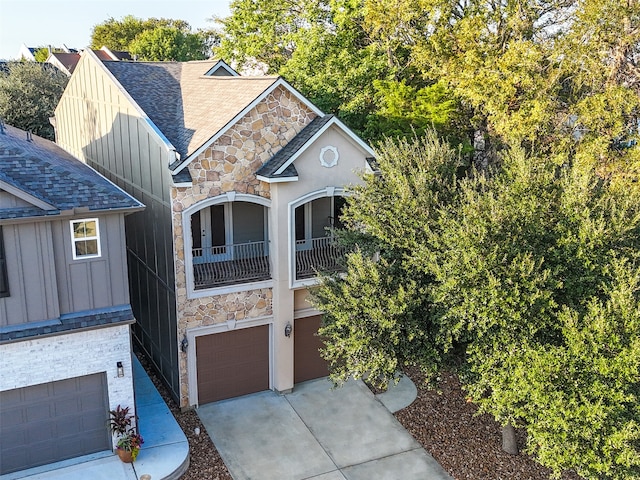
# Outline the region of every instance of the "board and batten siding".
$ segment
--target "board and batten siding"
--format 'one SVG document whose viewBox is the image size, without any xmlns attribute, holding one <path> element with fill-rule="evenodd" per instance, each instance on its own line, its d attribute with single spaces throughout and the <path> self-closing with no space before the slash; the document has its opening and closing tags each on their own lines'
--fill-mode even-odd
<svg viewBox="0 0 640 480">
<path fill-rule="evenodd" d="M 123 214 L 114 214 L 99 216 L 88 214 L 86 218 L 98 218 L 100 235 L 101 257 L 73 260 L 69 218 L 14 224 L 4 224 L 2 228 L 6 255 L 10 295 L 0 298 L 0 326 L 5 326 L 56 319 L 65 314 L 128 304 L 127 271 Z"/>
<path fill-rule="evenodd" d="M 170 190 L 173 180 L 168 167 L 175 159 L 175 155 L 114 81 L 113 77 L 89 54 L 83 55 L 55 111 L 56 125 L 56 140 L 59 145 L 85 162 L 147 206 L 144 211 L 127 216 L 125 220 L 132 308 L 137 321 L 132 327 L 134 338 L 158 369 L 177 399 L 179 388 L 174 256 Z"/>
<path fill-rule="evenodd" d="M 39 223 L 5 224 L 2 227 L 10 296 L 0 298 L 0 327 L 9 326 L 58 318 L 60 314 L 58 298 L 57 281 L 53 257 L 53 238 L 51 225 L 48 221 Z"/>
<path fill-rule="evenodd" d="M 125 248 L 125 235 L 123 215 L 117 214 L 94 216 L 89 213 L 86 218 L 97 218 L 99 223 L 101 253 L 100 257 L 74 260 L 69 219 L 52 222 L 54 237 L 59 240 L 54 243 L 54 255 L 57 271 L 66 273 L 63 281 L 59 281 L 58 286 L 61 314 L 129 304 L 129 297 Z M 83 220 L 79 216 L 76 220 Z"/>
</svg>

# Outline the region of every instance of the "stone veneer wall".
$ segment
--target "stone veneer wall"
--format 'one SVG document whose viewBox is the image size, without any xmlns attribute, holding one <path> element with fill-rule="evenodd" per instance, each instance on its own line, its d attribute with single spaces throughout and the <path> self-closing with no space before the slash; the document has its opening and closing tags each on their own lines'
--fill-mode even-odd
<svg viewBox="0 0 640 480">
<path fill-rule="evenodd" d="M 186 282 L 183 235 L 191 232 L 182 232 L 182 211 L 197 203 L 230 191 L 270 198 L 269 184 L 259 181 L 254 173 L 317 116 L 293 96 L 288 90 L 278 87 L 250 111 L 188 166 L 193 182 L 191 187 L 172 188 L 173 225 L 175 252 L 175 265 L 178 331 L 178 339 L 182 338 L 186 331 L 191 328 L 211 325 L 229 320 L 240 320 L 272 315 L 272 289 L 249 290 L 241 292 L 188 299 Z M 188 404 L 188 383 L 186 355 L 180 353 L 179 360 L 181 387 L 180 405 L 185 408 Z"/>
</svg>

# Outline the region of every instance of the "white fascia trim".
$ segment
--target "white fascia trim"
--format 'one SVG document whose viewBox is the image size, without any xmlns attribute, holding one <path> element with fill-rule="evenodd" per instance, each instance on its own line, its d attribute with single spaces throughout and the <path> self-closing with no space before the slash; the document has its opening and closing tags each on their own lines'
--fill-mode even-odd
<svg viewBox="0 0 640 480">
<path fill-rule="evenodd" d="M 261 175 L 256 175 L 256 178 L 259 180 L 269 184 L 274 183 L 281 183 L 294 182 L 299 180 L 299 176 L 291 177 L 287 177 L 273 178 L 265 177 Z"/>
<path fill-rule="evenodd" d="M 375 156 L 375 152 L 363 141 L 336 117 L 334 116 L 293 155 L 280 167 L 276 170 L 275 174 L 279 175 L 290 165 L 331 126 L 335 125 L 339 128 L 346 134 L 348 139 L 364 150 L 364 151 L 372 156 Z"/>
<path fill-rule="evenodd" d="M 204 76 L 212 76 L 212 74 L 220 68 L 222 68 L 235 77 L 239 76 L 241 75 L 232 68 L 225 62 L 223 60 L 219 60 L 216 64 L 205 73 Z"/>
<path fill-rule="evenodd" d="M 279 76 L 278 79 L 273 83 L 234 117 L 223 127 L 206 142 L 185 159 L 181 165 L 172 172 L 172 175 L 176 175 L 223 135 L 245 115 L 278 87 L 282 86 L 287 89 L 302 103 L 310 109 L 314 113 L 319 116 L 325 115 L 319 109 L 303 96 L 283 79 Z"/>
<path fill-rule="evenodd" d="M 57 208 L 50 204 L 4 181 L 0 180 L 0 189 L 4 190 L 13 195 L 43 210 L 51 211 L 52 210 L 56 210 Z"/>
<path fill-rule="evenodd" d="M 364 150 L 372 157 L 376 157 L 375 151 L 357 135 L 348 127 L 341 121 L 336 117 L 334 117 L 336 125 L 338 126 L 347 133 L 348 137 Z"/>
<path fill-rule="evenodd" d="M 314 308 L 310 307 L 311 308 L 307 308 L 294 311 L 294 319 L 306 318 L 309 317 L 314 316 L 321 315 L 324 313 Z"/>
<path fill-rule="evenodd" d="M 81 55 L 87 55 L 92 58 L 112 81 L 114 84 L 130 103 L 144 121 L 144 124 L 150 132 L 158 137 L 168 152 L 173 152 L 175 160 L 179 160 L 179 155 L 177 150 L 161 131 L 151 120 L 144 111 L 110 71 L 91 49 L 85 49 Z"/>
</svg>

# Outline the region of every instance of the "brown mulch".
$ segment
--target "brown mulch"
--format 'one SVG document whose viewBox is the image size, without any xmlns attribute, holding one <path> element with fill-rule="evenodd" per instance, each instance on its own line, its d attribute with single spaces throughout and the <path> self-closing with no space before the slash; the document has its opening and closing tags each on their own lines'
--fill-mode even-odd
<svg viewBox="0 0 640 480">
<path fill-rule="evenodd" d="M 410 406 L 394 414 L 398 420 L 455 480 L 545 480 L 550 478 L 549 470 L 539 465 L 529 456 L 522 454 L 514 456 L 501 451 L 501 439 L 500 426 L 488 415 L 475 416 L 476 407 L 467 401 L 458 381 L 453 375 L 442 375 L 437 391 L 425 388 L 422 374 L 416 370 L 408 370 L 407 374 L 418 387 L 418 397 Z M 152 367 L 143 355 L 137 354 L 138 358 L 187 437 L 190 448 L 190 467 L 180 480 L 233 480 L 199 418 L 194 410 L 181 411 Z M 563 475 L 562 480 L 581 480 L 579 476 L 571 472 Z M 524 437 L 520 435 L 519 442 L 524 445 Z M 200 430 L 200 435 L 194 434 L 197 426 Z"/>
<path fill-rule="evenodd" d="M 423 446 L 438 462 L 445 470 L 457 480 L 541 480 L 550 478 L 550 471 L 540 465 L 531 457 L 525 454 L 513 455 L 508 454 L 501 449 L 501 426 L 488 415 L 476 415 L 477 407 L 467 401 L 456 377 L 451 374 L 443 374 L 437 386 L 437 390 L 425 387 L 424 376 L 416 369 L 408 369 L 407 374 L 414 382 L 418 389 L 418 397 L 411 405 L 395 414 L 398 420 Z M 562 480 L 581 480 L 579 476 L 572 472 L 567 472 L 562 476 Z M 525 443 L 524 432 L 518 432 L 519 448 L 523 448 Z"/>
<path fill-rule="evenodd" d="M 213 443 L 207 433 L 195 410 L 182 411 L 177 404 L 169 394 L 167 389 L 158 376 L 155 370 L 148 360 L 142 354 L 136 353 L 139 360 L 188 439 L 190 450 L 190 463 L 187 471 L 180 480 L 233 480 Z M 201 430 L 198 436 L 195 432 L 196 427 Z"/>
</svg>

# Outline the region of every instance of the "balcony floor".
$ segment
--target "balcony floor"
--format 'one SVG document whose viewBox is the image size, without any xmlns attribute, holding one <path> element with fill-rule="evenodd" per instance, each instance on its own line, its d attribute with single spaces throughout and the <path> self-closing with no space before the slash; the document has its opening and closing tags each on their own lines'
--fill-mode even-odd
<svg viewBox="0 0 640 480">
<path fill-rule="evenodd" d="M 231 260 L 216 262 L 193 264 L 195 290 L 198 290 L 239 284 L 258 281 L 269 280 L 271 277 L 269 267 L 269 257 L 256 257 L 258 258 Z"/>
</svg>

